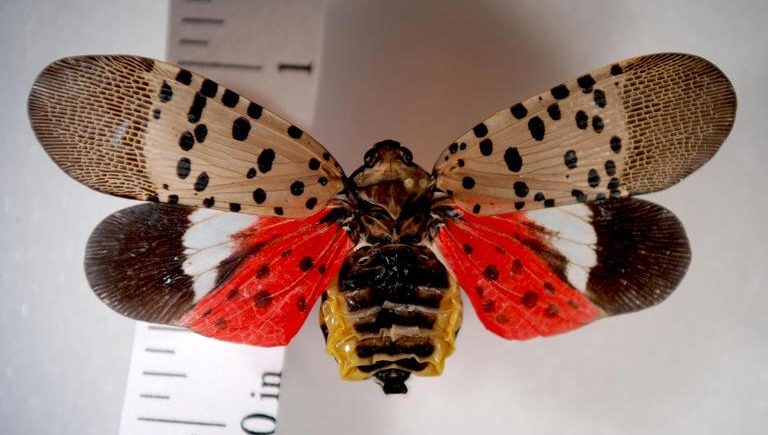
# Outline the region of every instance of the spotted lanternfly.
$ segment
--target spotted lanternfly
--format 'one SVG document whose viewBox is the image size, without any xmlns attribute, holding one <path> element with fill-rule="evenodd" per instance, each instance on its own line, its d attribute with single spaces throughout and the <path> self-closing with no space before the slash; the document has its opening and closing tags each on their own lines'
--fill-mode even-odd
<svg viewBox="0 0 768 435">
<path fill-rule="evenodd" d="M 633 58 L 601 68 L 496 113 L 463 134 L 438 157 L 431 174 L 414 163 L 410 150 L 389 139 L 378 143 L 364 155 L 364 163 L 348 177 L 327 150 L 299 128 L 215 82 L 168 63 L 133 56 L 87 56 L 62 59 L 48 66 L 36 80 L 29 98 L 29 116 L 37 137 L 54 161 L 72 177 L 91 188 L 117 196 L 151 201 L 113 213 L 98 226 L 87 244 L 85 270 L 93 290 L 110 308 L 135 319 L 181 326 L 218 339 L 261 346 L 285 345 L 292 339 L 321 295 L 320 316 L 328 351 L 337 361 L 344 380 L 375 379 L 386 393 L 405 393 L 409 375 L 439 375 L 454 347 L 462 316 L 461 287 L 487 329 L 504 338 L 519 340 L 562 333 L 607 316 L 639 310 L 662 302 L 680 282 L 690 262 L 689 244 L 680 221 L 664 207 L 629 196 L 664 189 L 680 181 L 710 159 L 730 132 L 737 103 L 730 81 L 709 61 L 686 54 L 656 54 Z"/>
</svg>

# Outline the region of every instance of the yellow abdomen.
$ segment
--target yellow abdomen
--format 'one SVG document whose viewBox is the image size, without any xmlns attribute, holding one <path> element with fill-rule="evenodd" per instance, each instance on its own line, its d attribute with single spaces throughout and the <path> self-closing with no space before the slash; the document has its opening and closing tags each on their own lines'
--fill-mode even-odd
<svg viewBox="0 0 768 435">
<path fill-rule="evenodd" d="M 458 284 L 430 251 L 423 247 L 397 245 L 353 253 L 329 288 L 321 306 L 321 321 L 326 337 L 327 350 L 338 362 L 341 377 L 346 380 L 361 380 L 380 375 L 382 371 L 402 371 L 424 376 L 436 376 L 443 371 L 445 360 L 454 351 L 456 333 L 460 327 L 462 316 L 462 306 Z M 419 259 L 418 264 L 398 264 L 410 259 Z"/>
</svg>

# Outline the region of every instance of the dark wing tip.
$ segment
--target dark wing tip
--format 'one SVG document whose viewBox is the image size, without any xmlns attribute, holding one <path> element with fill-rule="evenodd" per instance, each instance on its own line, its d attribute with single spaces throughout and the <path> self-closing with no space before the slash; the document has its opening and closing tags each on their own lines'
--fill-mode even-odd
<svg viewBox="0 0 768 435">
<path fill-rule="evenodd" d="M 597 234 L 597 265 L 591 270 L 587 287 L 588 297 L 609 314 L 620 314 L 639 310 L 656 305 L 665 300 L 679 284 L 686 273 L 691 260 L 690 246 L 683 225 L 672 212 L 657 204 L 633 198 L 607 200 L 588 204 L 593 213 L 593 225 Z"/>
<path fill-rule="evenodd" d="M 624 81 L 621 86 L 622 96 L 630 145 L 626 161 L 626 171 L 622 178 L 629 191 L 635 194 L 656 191 L 672 186 L 696 170 L 712 158 L 723 143 L 733 127 L 737 104 L 735 91 L 730 81 L 719 68 L 707 60 L 694 55 L 675 53 L 663 53 L 637 57 L 629 60 L 623 66 Z"/>
<path fill-rule="evenodd" d="M 194 296 L 191 278 L 183 272 L 185 258 L 182 238 L 189 225 L 188 216 L 193 208 L 147 203 L 121 210 L 105 218 L 97 227 L 88 240 L 85 257 L 85 267 L 87 278 L 95 294 L 107 305 L 118 313 L 139 320 L 160 323 L 174 324 L 193 304 Z"/>
<path fill-rule="evenodd" d="M 142 57 L 98 55 L 62 58 L 52 63 L 41 71 L 31 89 L 27 105 L 28 115 L 33 132 L 47 153 L 58 166 L 74 179 L 95 190 L 129 198 L 145 199 L 155 193 L 156 187 L 145 174 L 144 137 L 151 104 L 150 86 L 144 79 L 145 74 L 155 66 L 153 60 Z"/>
</svg>

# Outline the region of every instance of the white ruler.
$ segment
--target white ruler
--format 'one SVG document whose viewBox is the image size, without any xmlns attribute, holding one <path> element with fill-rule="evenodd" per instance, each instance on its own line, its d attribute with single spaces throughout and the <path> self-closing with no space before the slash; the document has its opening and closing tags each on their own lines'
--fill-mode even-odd
<svg viewBox="0 0 768 435">
<path fill-rule="evenodd" d="M 276 432 L 278 424 L 277 414 L 284 348 L 260 348 L 228 343 L 206 338 L 179 328 L 140 323 L 136 330 L 119 435 L 232 434 L 271 434 Z M 304 129 L 310 130 L 313 118 L 323 21 L 321 0 L 172 0 L 168 38 L 168 60 L 200 73 L 283 116 Z"/>
</svg>

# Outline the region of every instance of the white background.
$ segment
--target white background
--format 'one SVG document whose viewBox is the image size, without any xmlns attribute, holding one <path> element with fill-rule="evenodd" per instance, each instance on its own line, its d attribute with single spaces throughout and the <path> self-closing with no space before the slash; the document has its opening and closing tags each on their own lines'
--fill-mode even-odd
<svg viewBox="0 0 768 435">
<path fill-rule="evenodd" d="M 313 133 L 351 171 L 372 142 L 391 137 L 411 147 L 419 163 L 428 168 L 443 146 L 490 113 L 593 68 L 637 54 L 662 51 L 690 52 L 711 59 L 732 79 L 740 101 L 734 132 L 711 162 L 675 188 L 647 197 L 672 209 L 686 225 L 693 250 L 693 262 L 685 281 L 668 301 L 655 309 L 599 322 L 564 336 L 522 343 L 506 342 L 484 331 L 468 308 L 457 349 L 441 379 L 416 379 L 407 397 L 384 397 L 372 383 L 346 383 L 337 379 L 335 363 L 325 355 L 315 313 L 288 349 L 281 396 L 281 434 L 502 433 L 527 434 L 762 434 L 768 426 L 768 274 L 764 265 L 768 147 L 768 73 L 768 2 L 586 1 L 453 1 L 429 3 L 334 1 L 327 3 L 324 49 Z M 123 52 L 163 57 L 167 11 L 164 2 L 8 1 L 0 2 L 0 85 L 3 91 L 0 115 L 0 265 L 0 420 L 5 434 L 113 434 L 117 431 L 134 324 L 104 308 L 88 289 L 82 271 L 82 252 L 89 233 L 102 217 L 130 202 L 100 195 L 76 184 L 50 162 L 29 131 L 25 110 L 26 95 L 37 71 L 59 56 L 97 52 Z"/>
</svg>

